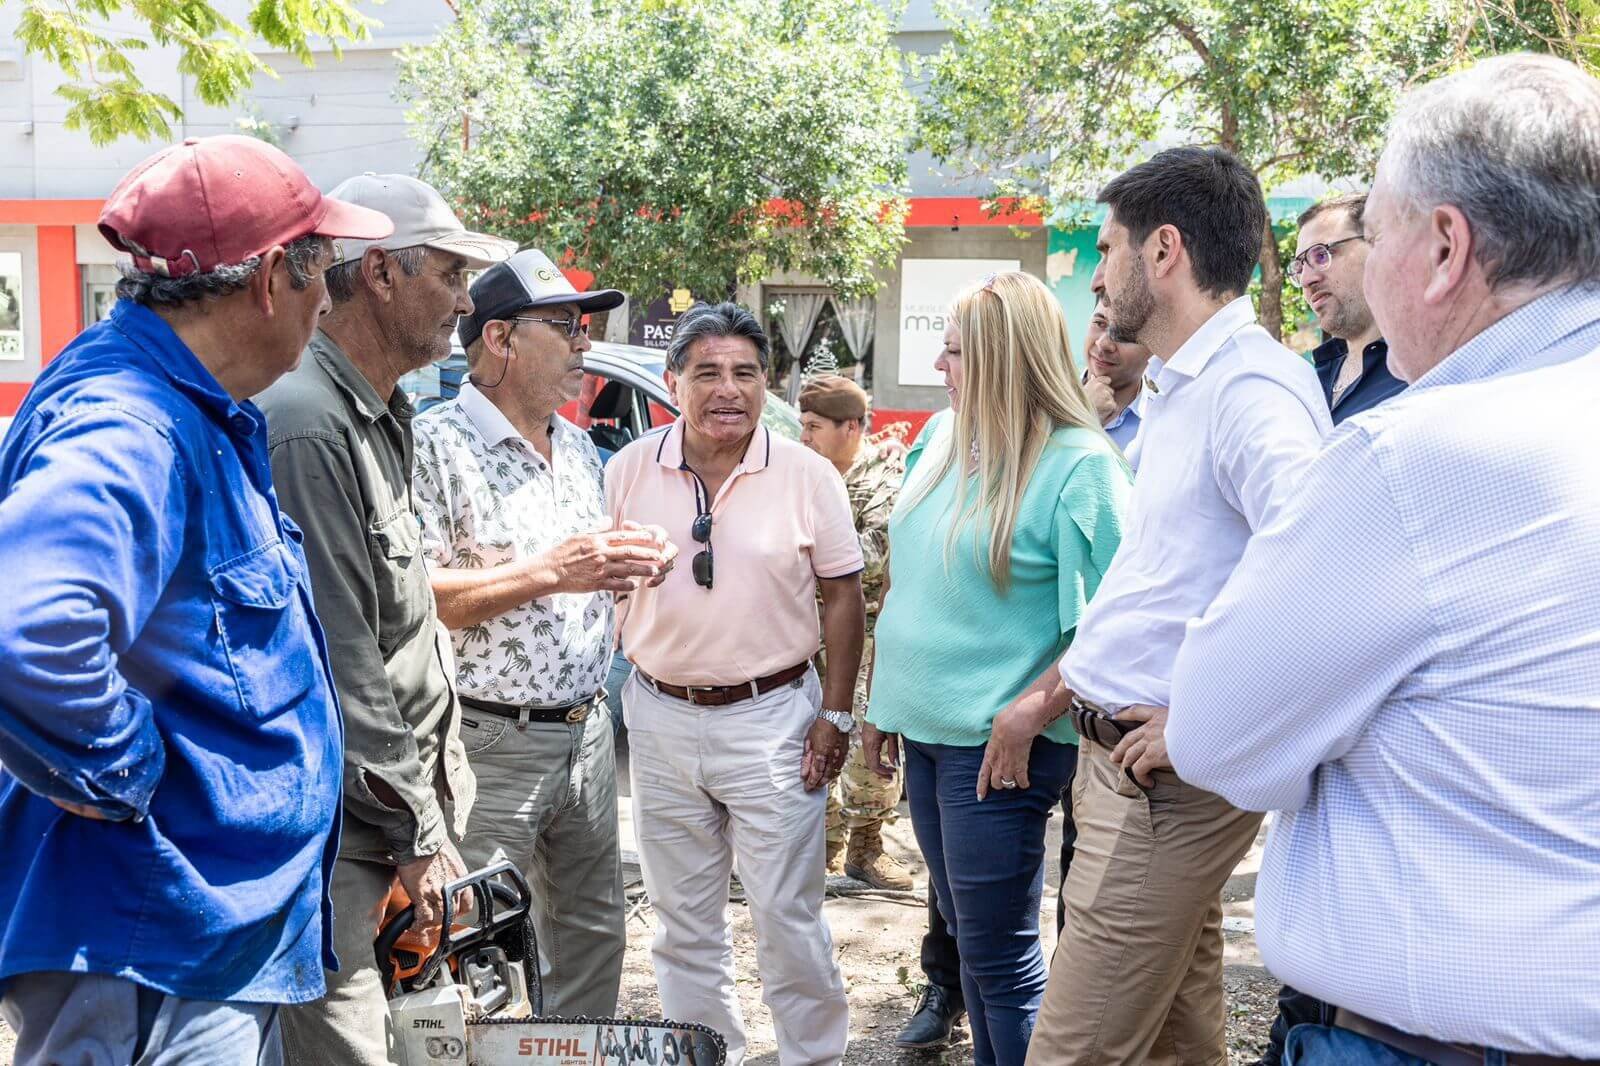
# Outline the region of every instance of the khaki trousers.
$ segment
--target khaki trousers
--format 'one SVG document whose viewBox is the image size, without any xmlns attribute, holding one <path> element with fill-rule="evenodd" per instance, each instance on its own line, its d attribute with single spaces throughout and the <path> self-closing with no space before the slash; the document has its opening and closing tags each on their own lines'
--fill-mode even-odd
<svg viewBox="0 0 1600 1066">
<path fill-rule="evenodd" d="M 1222 982 L 1221 889 L 1258 834 L 1263 814 L 1238 810 L 1219 797 L 1178 780 L 1170 771 L 1157 772 L 1154 788 L 1145 793 L 1110 761 L 1108 749 L 1085 739 L 1073 788 L 1073 808 L 1078 830 L 1075 854 L 1063 892 L 1067 902 L 1066 926 L 1056 948 L 1046 992 L 1029 1047 L 1027 1066 L 1093 1066 L 1146 1063 L 1227 1066 Z"/>
</svg>

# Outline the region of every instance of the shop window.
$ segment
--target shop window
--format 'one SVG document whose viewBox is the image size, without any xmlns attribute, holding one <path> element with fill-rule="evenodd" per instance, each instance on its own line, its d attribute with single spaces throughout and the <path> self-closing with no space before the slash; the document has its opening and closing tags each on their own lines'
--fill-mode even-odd
<svg viewBox="0 0 1600 1066">
<path fill-rule="evenodd" d="M 0 252 L 0 360 L 11 361 L 23 361 L 25 351 L 25 311 L 23 281 L 23 262 L 21 252 Z"/>
<path fill-rule="evenodd" d="M 116 300 L 115 287 L 120 275 L 115 267 L 102 264 L 88 264 L 81 267 L 83 283 L 83 322 L 86 327 L 107 317 Z"/>
</svg>

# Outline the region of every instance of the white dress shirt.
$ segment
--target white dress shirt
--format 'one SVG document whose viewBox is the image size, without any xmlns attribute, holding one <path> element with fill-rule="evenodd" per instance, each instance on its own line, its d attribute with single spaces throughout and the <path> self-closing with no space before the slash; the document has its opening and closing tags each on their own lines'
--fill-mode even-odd
<svg viewBox="0 0 1600 1066">
<path fill-rule="evenodd" d="M 599 454 L 585 432 L 558 415 L 551 416 L 551 462 L 547 462 L 492 402 L 468 382 L 455 399 L 436 406 L 417 419 L 413 484 L 430 567 L 487 568 L 534 558 L 572 536 L 607 528 Z M 601 689 L 612 660 L 614 609 L 612 593 L 559 593 L 529 601 L 498 616 L 452 632 L 459 694 L 496 703 L 558 706 L 589 698 Z"/>
<path fill-rule="evenodd" d="M 1187 625 L 1203 613 L 1233 569 L 1252 531 L 1274 517 L 1294 490 L 1299 472 L 1312 458 L 1332 425 L 1314 369 L 1257 325 L 1249 297 L 1241 297 L 1217 311 L 1168 361 L 1152 361 L 1137 442 L 1138 468 L 1125 535 L 1120 548 L 1079 625 L 1076 638 L 1060 664 L 1065 682 L 1078 696 L 1116 711 L 1133 704 L 1168 705 L 1172 665 Z"/>
<path fill-rule="evenodd" d="M 1244 808 L 1285 810 L 1273 826 L 1258 886 L 1256 937 L 1270 970 L 1298 989 L 1411 1033 L 1505 1050 L 1600 1059 L 1600 417 L 1600 290 L 1566 290 L 1531 303 L 1480 334 L 1400 395 L 1346 421 L 1304 475 L 1291 503 L 1256 537 L 1209 612 L 1191 630 L 1176 664 L 1167 742 L 1178 775 Z"/>
</svg>

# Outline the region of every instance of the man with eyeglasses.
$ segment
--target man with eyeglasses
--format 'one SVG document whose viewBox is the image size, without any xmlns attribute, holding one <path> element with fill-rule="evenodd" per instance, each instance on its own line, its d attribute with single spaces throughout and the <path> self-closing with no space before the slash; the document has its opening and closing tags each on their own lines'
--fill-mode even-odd
<svg viewBox="0 0 1600 1066">
<path fill-rule="evenodd" d="M 1336 424 L 1401 392 L 1406 385 L 1387 369 L 1388 350 L 1363 293 L 1363 274 L 1369 249 L 1361 234 L 1366 193 L 1337 196 L 1313 205 L 1300 216 L 1297 251 L 1289 267 L 1290 280 L 1302 290 L 1328 340 L 1313 351 L 1314 363 Z"/>
<path fill-rule="evenodd" d="M 746 1051 L 726 909 L 730 873 L 736 861 L 757 931 L 757 962 L 783 1065 L 839 1063 L 848 1038 L 848 1005 L 823 910 L 826 787 L 842 770 L 854 721 L 851 710 L 864 633 L 863 558 L 843 480 L 827 459 L 760 426 L 770 342 L 753 314 L 733 303 L 692 307 L 677 323 L 667 354 L 667 382 L 680 419 L 624 447 L 606 468 L 607 504 L 614 519 L 664 526 L 670 539 L 695 553 L 689 566 L 629 595 L 620 609 L 623 645 L 635 669 L 624 691 L 632 790 L 643 874 L 659 923 L 652 955 L 665 1015 L 712 1026 L 728 1040 L 728 1066 L 741 1066 Z M 828 663 L 825 691 L 810 663 L 819 647 L 818 583 Z"/>
<path fill-rule="evenodd" d="M 387 1064 L 387 1004 L 372 946 L 386 899 L 396 878 L 417 908 L 417 929 L 438 927 L 445 885 L 465 872 L 452 841 L 472 804 L 473 781 L 462 750 L 447 647 L 430 592 L 411 488 L 413 407 L 397 383 L 402 375 L 446 356 L 457 317 L 472 311 L 465 272 L 504 259 L 515 249 L 509 241 L 466 231 L 436 190 L 407 176 L 366 174 L 341 183 L 333 195 L 390 216 L 395 232 L 379 241 L 339 240 L 326 279 L 332 307 L 294 370 L 258 397 L 267 418 L 273 475 L 280 504 L 303 528 L 316 606 L 325 628 L 345 732 L 342 837 L 332 883 L 335 949 L 341 968 L 328 974 L 326 999 L 285 1012 L 285 1044 L 291 1063 Z"/>
<path fill-rule="evenodd" d="M 614 642 L 613 597 L 671 568 L 671 550 L 658 530 L 612 530 L 604 509 L 600 456 L 587 434 L 555 412 L 582 390 L 584 353 L 590 348 L 584 314 L 616 308 L 624 298 L 616 289 L 578 293 L 544 253 L 526 249 L 478 277 L 471 290 L 475 309 L 459 323 L 470 375 L 457 397 L 420 417 L 414 481 L 439 617 L 451 631 L 465 747 L 479 787 L 461 853 L 474 866 L 507 856 L 526 874 L 535 898 L 534 917 L 547 973 L 545 1008 L 549 1014 L 603 1016 L 615 1013 L 625 948 L 624 901 L 618 842 L 614 733 L 602 702 Z"/>
</svg>

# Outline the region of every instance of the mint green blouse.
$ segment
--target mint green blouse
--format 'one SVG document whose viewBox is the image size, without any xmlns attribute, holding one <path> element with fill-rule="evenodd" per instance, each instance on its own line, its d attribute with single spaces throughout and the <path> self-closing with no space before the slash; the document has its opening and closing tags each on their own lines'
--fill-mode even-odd
<svg viewBox="0 0 1600 1066">
<path fill-rule="evenodd" d="M 1120 543 L 1132 484 L 1126 464 L 1104 435 L 1082 428 L 1059 428 L 1048 441 L 1025 490 L 1012 541 L 1010 587 L 1002 596 L 987 572 L 987 524 L 980 512 L 966 522 L 950 552 L 945 551 L 960 470 L 954 468 L 915 505 L 908 505 L 918 461 L 936 434 L 952 432 L 948 414 L 932 419 L 908 453 L 905 489 L 889 524 L 890 588 L 876 628 L 876 651 L 868 719 L 880 729 L 923 743 L 975 746 L 987 743 L 994 716 L 1061 657 Z M 1057 742 L 1077 743 L 1070 719 L 1062 718 L 1043 733 Z"/>
</svg>

